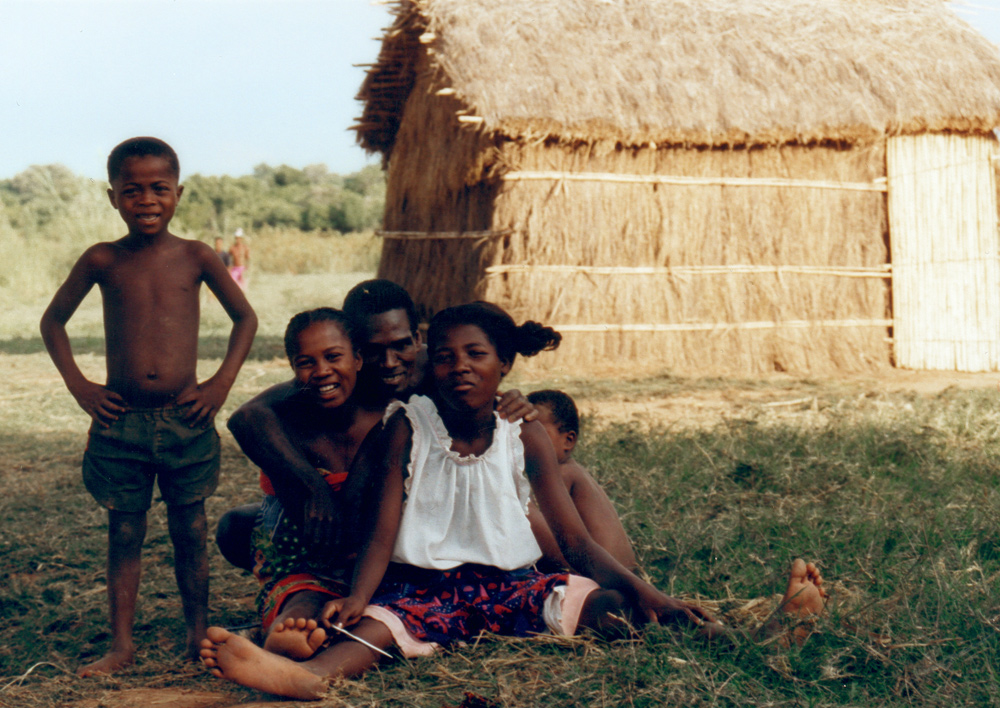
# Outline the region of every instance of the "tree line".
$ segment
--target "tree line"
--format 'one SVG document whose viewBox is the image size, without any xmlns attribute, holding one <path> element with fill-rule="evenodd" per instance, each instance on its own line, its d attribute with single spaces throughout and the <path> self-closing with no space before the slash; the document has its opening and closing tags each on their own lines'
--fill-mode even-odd
<svg viewBox="0 0 1000 708">
<path fill-rule="evenodd" d="M 348 175 L 332 174 L 322 163 L 299 169 L 284 165 L 277 167 L 261 164 L 254 168 L 253 174 L 239 177 L 191 175 L 182 179 L 185 191 L 175 214 L 175 231 L 204 235 L 229 235 L 237 228 L 256 229 L 268 226 L 306 231 L 355 232 L 377 228 L 381 221 L 385 198 L 385 180 L 380 167 L 373 165 Z M 33 166 L 11 178 L 0 180 L 0 204 L 6 224 L 18 231 L 44 234 L 65 221 L 92 216 L 99 200 L 107 206 L 106 183 L 77 175 L 62 164 Z M 103 234 L 103 239 L 111 238 L 114 234 Z"/>
</svg>

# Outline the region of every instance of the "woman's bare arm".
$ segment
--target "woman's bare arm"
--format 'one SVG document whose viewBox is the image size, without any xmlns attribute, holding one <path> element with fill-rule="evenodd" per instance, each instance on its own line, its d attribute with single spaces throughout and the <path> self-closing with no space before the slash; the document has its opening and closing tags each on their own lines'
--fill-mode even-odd
<svg viewBox="0 0 1000 708">
<path fill-rule="evenodd" d="M 382 447 L 386 452 L 379 461 L 376 455 L 372 461 L 378 468 L 367 471 L 380 477 L 380 483 L 375 486 L 378 492 L 378 501 L 374 526 L 355 567 L 350 597 L 327 603 L 322 612 L 322 619 L 327 623 L 334 618 L 340 626 L 349 626 L 360 620 L 363 611 L 376 591 L 390 562 L 401 519 L 404 489 L 404 479 L 412 445 L 412 429 L 403 411 L 399 410 L 388 421 L 383 432 Z"/>
</svg>

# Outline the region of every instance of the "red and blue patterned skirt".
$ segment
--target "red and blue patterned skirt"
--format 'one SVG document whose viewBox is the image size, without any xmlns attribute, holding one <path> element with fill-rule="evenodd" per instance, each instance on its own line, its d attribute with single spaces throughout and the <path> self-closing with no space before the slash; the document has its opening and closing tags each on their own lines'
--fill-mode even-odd
<svg viewBox="0 0 1000 708">
<path fill-rule="evenodd" d="M 445 645 L 451 642 L 473 639 L 483 631 L 509 636 L 525 636 L 547 631 L 543 610 L 546 599 L 558 585 L 567 585 L 567 573 L 544 574 L 529 568 L 506 571 L 490 566 L 466 564 L 444 571 L 424 569 L 402 564 L 392 564 L 370 604 L 382 607 L 398 618 L 410 634 L 419 641 Z"/>
</svg>

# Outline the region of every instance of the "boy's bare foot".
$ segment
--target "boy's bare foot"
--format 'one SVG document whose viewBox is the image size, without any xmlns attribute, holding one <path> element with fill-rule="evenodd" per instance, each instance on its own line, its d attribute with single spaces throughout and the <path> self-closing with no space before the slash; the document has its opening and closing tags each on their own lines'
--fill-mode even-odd
<svg viewBox="0 0 1000 708">
<path fill-rule="evenodd" d="M 90 664 L 80 667 L 77 671 L 78 677 L 89 677 L 102 674 L 109 674 L 126 667 L 133 663 L 135 655 L 135 647 L 123 649 L 112 649 L 99 660 Z"/>
<path fill-rule="evenodd" d="M 246 686 L 270 693 L 303 700 L 316 700 L 325 694 L 328 684 L 325 679 L 311 672 L 303 665 L 272 653 L 254 645 L 251 641 L 219 627 L 210 627 L 207 632 L 208 638 L 202 642 L 201 656 L 203 662 L 215 676 Z"/>
<path fill-rule="evenodd" d="M 294 618 L 289 617 L 282 622 L 275 622 L 272 626 L 263 646 L 265 650 L 296 660 L 304 660 L 310 658 L 323 645 L 327 638 L 327 633 L 314 619 Z"/>
<path fill-rule="evenodd" d="M 816 566 L 801 559 L 796 559 L 792 566 L 788 586 L 778 611 L 805 621 L 799 622 L 792 630 L 791 637 L 800 647 L 812 632 L 812 625 L 807 620 L 823 613 L 828 595 L 823 588 L 823 580 Z M 790 644 L 787 635 L 781 643 Z"/>
</svg>

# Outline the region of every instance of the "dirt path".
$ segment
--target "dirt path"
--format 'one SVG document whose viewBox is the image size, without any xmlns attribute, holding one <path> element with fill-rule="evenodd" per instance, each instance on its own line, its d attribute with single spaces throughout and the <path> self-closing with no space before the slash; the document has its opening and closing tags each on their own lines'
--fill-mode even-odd
<svg viewBox="0 0 1000 708">
<path fill-rule="evenodd" d="M 949 388 L 970 389 L 994 389 L 1000 401 L 1000 373 L 978 374 L 893 370 L 880 377 L 858 377 L 839 379 L 832 388 L 830 381 L 801 380 L 778 376 L 737 384 L 708 388 L 694 379 L 689 390 L 648 391 L 585 397 L 578 401 L 582 414 L 600 422 L 627 423 L 640 426 L 707 426 L 728 419 L 764 414 L 776 417 L 801 416 L 817 409 L 817 390 L 822 387 L 827 394 L 832 390 L 842 390 L 844 395 L 873 398 L 906 391 L 922 395 L 935 395 Z"/>
</svg>

